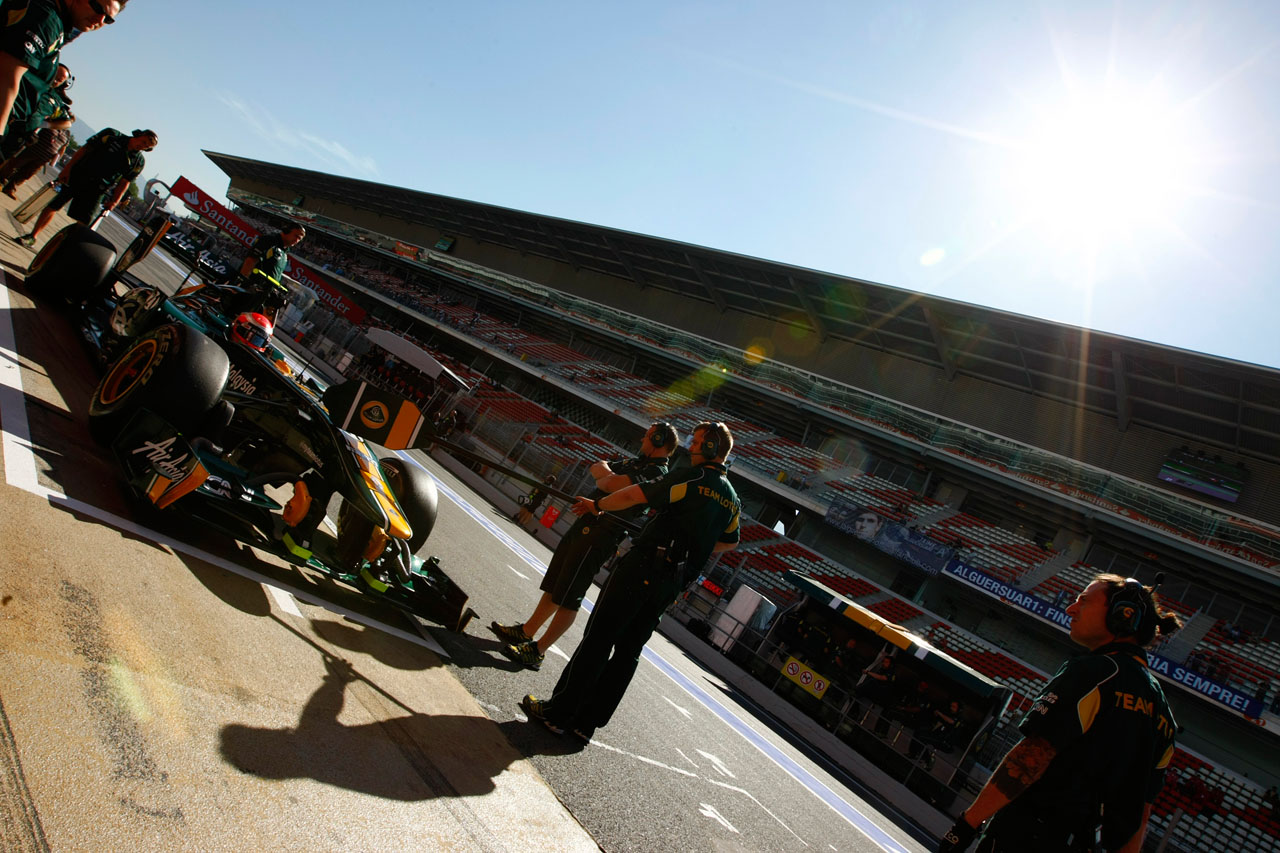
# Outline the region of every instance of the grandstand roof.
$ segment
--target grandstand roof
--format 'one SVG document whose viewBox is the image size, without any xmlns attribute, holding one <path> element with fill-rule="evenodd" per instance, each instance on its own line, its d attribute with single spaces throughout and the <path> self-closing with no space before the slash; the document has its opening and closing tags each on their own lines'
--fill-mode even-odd
<svg viewBox="0 0 1280 853">
<path fill-rule="evenodd" d="M 218 153 L 204 152 L 234 180 L 240 178 L 287 189 L 314 203 L 318 199 L 432 228 L 449 235 L 500 246 L 596 275 L 600 274 L 711 303 L 718 309 L 764 318 L 797 317 L 823 340 L 837 339 L 938 368 L 949 380 L 960 374 L 1115 417 L 1121 431 L 1132 423 L 1280 462 L 1280 371 L 1269 368 L 945 299 L 862 280 L 654 237 L 466 200 Z"/>
</svg>

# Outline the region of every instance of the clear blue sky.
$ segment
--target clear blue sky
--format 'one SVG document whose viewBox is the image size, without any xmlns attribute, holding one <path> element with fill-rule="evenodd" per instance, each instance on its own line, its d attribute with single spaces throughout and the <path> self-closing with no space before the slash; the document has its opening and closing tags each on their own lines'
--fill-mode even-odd
<svg viewBox="0 0 1280 853">
<path fill-rule="evenodd" d="M 226 177 L 199 153 L 203 148 L 686 241 L 1270 366 L 1280 363 L 1280 2 L 1255 2 L 945 2 L 941 0 L 883 0 L 877 3 L 651 2 L 282 2 L 134 0 L 113 27 L 76 40 L 63 54 L 77 78 L 74 109 L 91 127 L 155 128 L 161 139 L 144 175 L 171 181 L 181 173 L 218 196 L 226 191 Z"/>
</svg>

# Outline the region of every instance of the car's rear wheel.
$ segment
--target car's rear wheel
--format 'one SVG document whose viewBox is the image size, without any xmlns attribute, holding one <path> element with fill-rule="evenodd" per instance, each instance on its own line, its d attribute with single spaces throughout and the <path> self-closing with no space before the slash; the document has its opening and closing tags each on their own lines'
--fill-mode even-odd
<svg viewBox="0 0 1280 853">
<path fill-rule="evenodd" d="M 114 438 L 133 414 L 141 408 L 151 409 L 184 432 L 194 431 L 220 399 L 229 374 L 229 358 L 221 347 L 203 334 L 183 324 L 168 324 L 155 329 L 131 343 L 111 365 L 93 393 L 89 408 L 89 429 L 95 438 L 105 443 Z"/>
<path fill-rule="evenodd" d="M 42 247 L 30 265 L 25 281 L 30 293 L 52 299 L 82 300 L 100 289 L 109 274 L 116 257 L 116 249 L 112 243 L 85 225 L 75 222 L 53 235 Z"/>
</svg>

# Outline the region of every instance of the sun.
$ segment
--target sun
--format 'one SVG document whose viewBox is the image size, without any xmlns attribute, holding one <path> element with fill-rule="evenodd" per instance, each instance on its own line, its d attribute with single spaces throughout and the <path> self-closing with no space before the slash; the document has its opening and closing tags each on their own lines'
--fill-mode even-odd
<svg viewBox="0 0 1280 853">
<path fill-rule="evenodd" d="M 1088 234 L 1104 244 L 1119 234 L 1128 234 L 1167 222 L 1186 201 L 1196 162 L 1194 130 L 1183 127 L 1179 111 L 1154 92 L 1109 90 L 1094 94 L 1078 92 L 1066 103 L 1039 111 L 1040 118 L 1017 147 L 1010 174 L 1020 217 L 1066 235 Z"/>
</svg>

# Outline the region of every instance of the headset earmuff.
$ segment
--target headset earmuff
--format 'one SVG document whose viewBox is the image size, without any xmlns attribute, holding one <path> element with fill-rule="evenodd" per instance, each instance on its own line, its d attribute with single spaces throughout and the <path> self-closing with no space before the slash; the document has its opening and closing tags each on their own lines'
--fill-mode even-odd
<svg viewBox="0 0 1280 853">
<path fill-rule="evenodd" d="M 710 460 L 718 457 L 720 449 L 720 429 L 722 425 L 717 423 L 710 429 L 704 431 L 704 439 L 701 445 L 701 455 L 706 459 Z"/>
<path fill-rule="evenodd" d="M 1135 636 L 1146 612 L 1145 589 L 1139 581 L 1133 578 L 1126 578 L 1122 586 L 1113 588 L 1106 621 L 1106 626 L 1109 632 L 1118 637 Z"/>
</svg>

